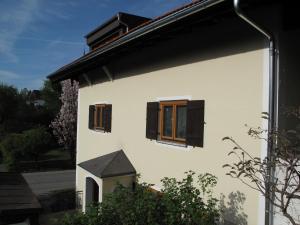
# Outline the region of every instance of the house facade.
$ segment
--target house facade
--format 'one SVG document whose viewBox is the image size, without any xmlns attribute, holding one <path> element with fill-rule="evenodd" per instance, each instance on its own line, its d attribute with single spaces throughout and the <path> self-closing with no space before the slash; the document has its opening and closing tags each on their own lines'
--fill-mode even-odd
<svg viewBox="0 0 300 225">
<path fill-rule="evenodd" d="M 287 127 L 288 122 L 278 116 L 279 106 L 290 100 L 290 105 L 299 103 L 291 97 L 295 94 L 294 85 L 299 81 L 294 72 L 295 64 L 288 60 L 282 64 L 279 59 L 279 48 L 284 56 L 290 57 L 290 43 L 283 41 L 279 44 L 279 40 L 287 40 L 292 35 L 298 35 L 299 31 L 296 24 L 288 31 L 282 29 L 283 16 L 279 13 L 283 8 L 282 4 L 256 1 L 242 5 L 237 1 L 211 1 L 195 1 L 155 19 L 151 19 L 120 13 L 109 20 L 86 36 L 91 51 L 84 56 L 65 66 L 49 76 L 54 82 L 71 78 L 79 81 L 78 106 L 76 186 L 76 190 L 82 193 L 82 210 L 93 201 L 101 201 L 104 194 L 113 191 L 117 182 L 129 186 L 133 184 L 137 173 L 141 174 L 141 180 L 155 185 L 155 189 L 160 190 L 160 180 L 165 177 L 183 178 L 186 171 L 192 170 L 198 173 L 210 172 L 218 177 L 218 184 L 215 189 L 215 196 L 226 195 L 238 191 L 244 194 L 246 199 L 243 207 L 249 224 L 281 224 L 280 218 L 275 219 L 271 214 L 268 202 L 254 190 L 225 175 L 227 171 L 221 166 L 234 160 L 228 154 L 232 147 L 221 139 L 227 136 L 233 137 L 253 155 L 263 157 L 268 156 L 269 146 L 265 143 L 248 137 L 246 124 L 254 127 L 271 128 L 281 123 Z M 261 118 L 261 112 L 269 112 L 272 119 L 269 123 Z M 269 28 L 272 39 L 267 38 L 268 32 L 258 26 L 260 23 Z M 244 12 L 257 20 L 246 20 L 242 16 Z M 276 40 L 276 47 L 269 44 Z"/>
</svg>

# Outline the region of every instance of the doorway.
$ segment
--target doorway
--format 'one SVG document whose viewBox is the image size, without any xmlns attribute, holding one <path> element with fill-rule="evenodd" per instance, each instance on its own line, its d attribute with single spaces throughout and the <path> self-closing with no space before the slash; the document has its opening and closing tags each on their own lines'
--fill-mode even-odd
<svg viewBox="0 0 300 225">
<path fill-rule="evenodd" d="M 86 202 L 85 206 L 87 207 L 94 203 L 98 203 L 99 201 L 99 186 L 96 181 L 92 178 L 91 177 L 87 177 L 86 180 Z"/>
</svg>

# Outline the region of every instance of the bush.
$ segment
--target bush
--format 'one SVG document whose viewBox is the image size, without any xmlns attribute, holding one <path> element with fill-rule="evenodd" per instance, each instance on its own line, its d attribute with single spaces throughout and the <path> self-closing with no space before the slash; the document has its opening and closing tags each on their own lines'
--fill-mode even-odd
<svg viewBox="0 0 300 225">
<path fill-rule="evenodd" d="M 46 127 L 40 127 L 28 130 L 20 134 L 8 134 L 0 144 L 0 150 L 3 155 L 3 159 L 4 163 L 9 171 L 17 171 L 20 169 L 20 165 L 17 163 L 22 159 L 32 159 L 37 161 L 40 155 L 49 149 L 49 144 L 51 140 L 51 135 L 47 131 Z"/>
<path fill-rule="evenodd" d="M 25 142 L 25 146 L 24 153 L 32 159 L 33 159 L 38 162 L 39 156 L 43 153 L 44 153 L 49 150 L 49 144 L 51 143 L 51 139 L 52 137 L 45 127 L 40 127 L 28 130 L 27 130 L 23 132 L 23 135 L 26 141 Z"/>
<path fill-rule="evenodd" d="M 99 213 L 100 224 L 112 225 L 119 224 L 159 224 L 161 217 L 160 213 L 161 205 L 160 197 L 156 194 L 148 190 L 151 185 L 144 183 L 136 185 L 134 192 L 131 188 L 129 188 L 119 185 L 118 185 L 114 192 L 105 196 L 103 203 L 99 205 L 100 215 Z M 93 209 L 88 212 L 94 214 Z"/>
<path fill-rule="evenodd" d="M 74 213 L 70 214 L 65 214 L 65 216 L 60 220 L 56 221 L 56 225 L 89 225 L 89 223 L 87 223 L 87 218 L 92 216 L 90 213 L 89 215 L 87 214 L 85 215 L 81 213 Z M 98 215 L 94 215 L 93 218 L 96 218 L 97 216 Z M 92 224 L 91 222 L 90 224 Z M 93 224 L 95 224 L 94 222 Z M 100 223 L 99 225 L 101 225 Z"/>
<path fill-rule="evenodd" d="M 0 150 L 2 153 L 3 157 L 3 161 L 8 171 L 17 171 L 18 169 L 18 160 L 22 158 L 24 153 L 25 140 L 23 135 L 21 134 L 8 134 L 0 144 Z"/>
<path fill-rule="evenodd" d="M 38 196 L 38 199 L 43 209 L 44 214 L 45 213 L 58 212 L 75 209 L 76 205 L 76 194 L 74 189 L 66 189 L 64 190 L 52 191 L 50 193 Z"/>
<path fill-rule="evenodd" d="M 182 181 L 178 181 L 173 178 L 165 178 L 162 180 L 164 189 L 163 190 L 162 200 L 163 210 L 166 214 L 164 218 L 163 224 L 170 225 L 209 225 L 214 224 L 214 219 L 218 216 L 217 201 L 218 200 L 212 197 L 212 189 L 217 183 L 216 177 L 210 174 L 199 174 L 197 182 L 199 186 L 197 187 L 194 186 L 194 177 L 195 173 L 191 171 L 186 173 L 186 177 Z"/>
<path fill-rule="evenodd" d="M 134 190 L 120 185 L 118 185 L 114 192 L 109 194 L 104 197 L 103 202 L 89 207 L 86 213 L 78 213 L 70 215 L 66 215 L 64 219 L 58 222 L 62 225 L 140 225 L 211 225 L 215 224 L 214 221 L 219 215 L 217 204 L 217 200 L 212 197 L 212 189 L 216 184 L 216 177 L 210 174 L 206 174 L 198 176 L 198 189 L 195 185 L 195 174 L 191 171 L 186 173 L 186 178 L 178 182 L 175 178 L 165 178 L 162 180 L 163 186 L 162 192 L 159 193 L 151 191 L 151 185 L 146 183 L 138 183 Z"/>
</svg>

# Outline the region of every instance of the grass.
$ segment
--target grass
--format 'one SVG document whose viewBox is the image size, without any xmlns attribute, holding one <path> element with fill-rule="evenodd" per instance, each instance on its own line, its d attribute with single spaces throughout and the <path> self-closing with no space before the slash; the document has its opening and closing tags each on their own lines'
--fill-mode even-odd
<svg viewBox="0 0 300 225">
<path fill-rule="evenodd" d="M 70 159 L 70 155 L 69 152 L 68 152 L 62 148 L 56 148 L 58 149 L 54 149 L 49 151 L 42 155 L 41 154 L 40 160 L 48 160 L 52 159 L 61 160 L 68 160 Z"/>
<path fill-rule="evenodd" d="M 50 171 L 59 170 L 74 169 L 75 167 L 76 166 L 72 165 L 71 158 L 69 152 L 65 150 L 62 148 L 56 148 L 48 151 L 40 156 L 38 161 L 37 162 L 32 159 L 23 159 L 22 161 L 18 161 L 17 170 L 19 172 L 33 172 Z M 6 166 L 0 162 L 1 166 L 0 165 L 0 170 L 5 170 Z M 0 156 L 0 160 L 1 162 L 1 158 Z"/>
<path fill-rule="evenodd" d="M 26 172 L 45 171 L 61 170 L 70 169 L 74 169 L 74 165 L 71 165 L 71 160 L 69 152 L 66 151 L 62 148 L 55 148 L 43 154 L 39 157 L 39 161 L 36 162 L 31 160 L 31 161 L 25 160 L 20 162 L 19 165 L 22 172 Z"/>
</svg>

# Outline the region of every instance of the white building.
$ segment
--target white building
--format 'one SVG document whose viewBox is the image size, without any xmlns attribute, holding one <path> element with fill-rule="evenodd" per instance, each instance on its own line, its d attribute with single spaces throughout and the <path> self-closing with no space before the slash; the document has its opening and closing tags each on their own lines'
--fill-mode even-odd
<svg viewBox="0 0 300 225">
<path fill-rule="evenodd" d="M 277 126 L 279 122 L 284 126 L 290 126 L 278 113 L 279 106 L 283 106 L 299 104 L 298 92 L 299 80 L 296 53 L 300 48 L 299 41 L 299 23 L 291 19 L 293 7 L 273 1 L 250 1 L 242 5 L 237 0 L 234 8 L 232 1 L 220 0 L 209 0 L 205 1 L 193 1 L 192 3 L 152 20 L 123 13 L 119 13 L 86 36 L 91 51 L 87 54 L 53 73 L 48 77 L 55 82 L 70 78 L 80 82 L 78 112 L 77 165 L 76 170 L 76 189 L 83 192 L 83 208 L 92 201 L 101 201 L 103 194 L 112 191 L 117 181 L 130 186 L 139 172 L 142 176 L 142 180 L 160 187 L 160 179 L 167 176 L 179 178 L 183 177 L 185 171 L 192 170 L 202 173 L 209 172 L 218 177 L 218 184 L 215 190 L 216 195 L 222 193 L 226 195 L 235 191 L 243 192 L 246 198 L 244 209 L 249 225 L 273 224 L 273 217 L 268 202 L 254 190 L 225 175 L 226 171 L 222 166 L 233 159 L 227 156 L 231 146 L 221 140 L 226 136 L 232 136 L 256 156 L 268 156 L 268 146 L 262 142 L 255 141 L 247 136 L 244 124 L 269 128 Z M 260 118 L 261 112 L 269 112 L 271 119 L 269 124 Z"/>
</svg>

